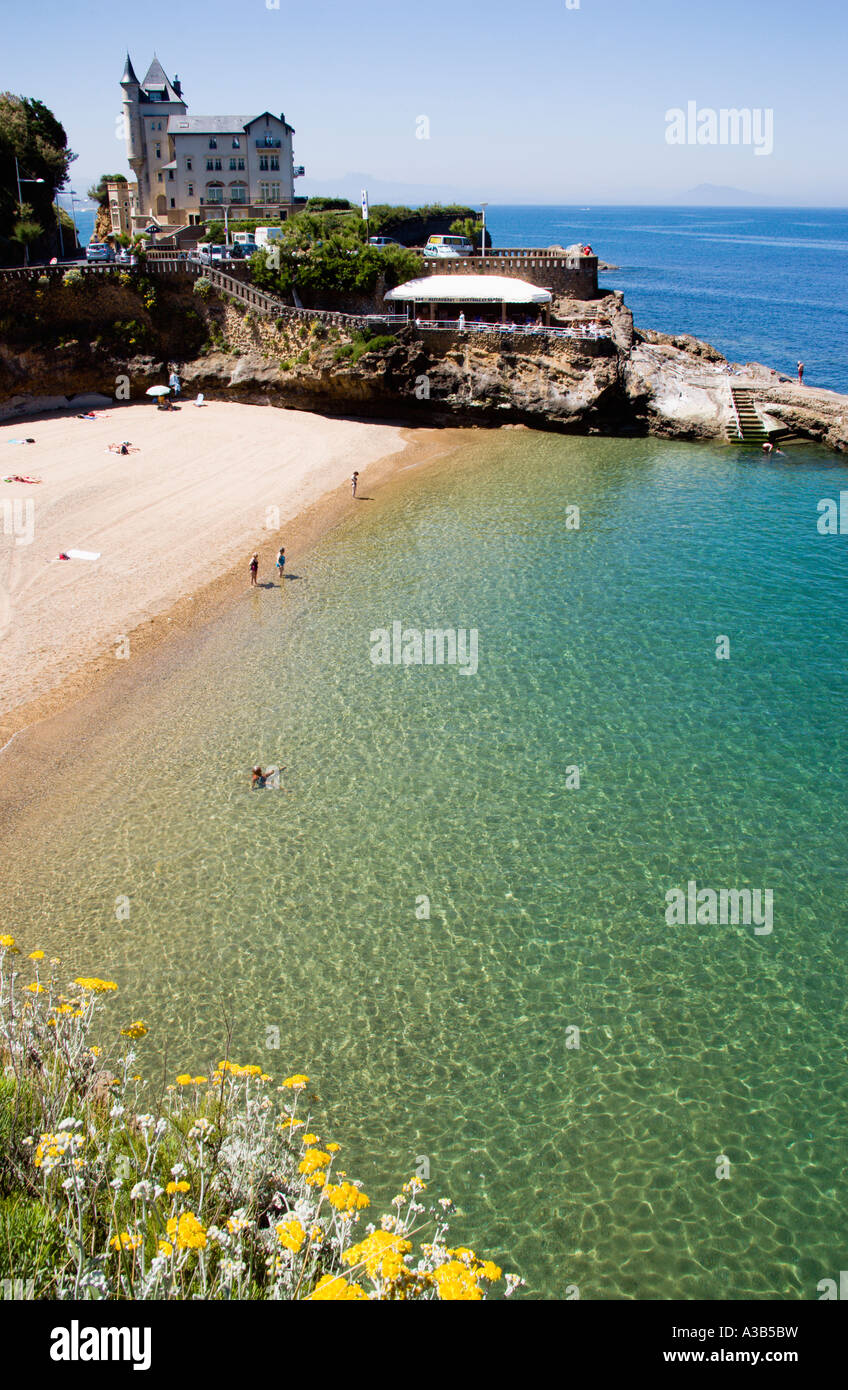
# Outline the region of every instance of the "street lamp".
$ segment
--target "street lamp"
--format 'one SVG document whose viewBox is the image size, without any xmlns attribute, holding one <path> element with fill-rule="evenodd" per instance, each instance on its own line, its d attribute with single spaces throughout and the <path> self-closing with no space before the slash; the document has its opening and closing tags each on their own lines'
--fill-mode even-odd
<svg viewBox="0 0 848 1390">
<path fill-rule="evenodd" d="M 22 214 L 23 202 L 21 188 L 21 183 L 27 183 L 44 184 L 45 180 L 41 178 L 34 179 L 21 177 L 19 167 L 17 156 L 15 156 L 15 164 L 18 195 L 18 204 Z M 25 256 L 25 264 L 29 266 L 29 245 L 26 241 L 24 244 Z"/>
<path fill-rule="evenodd" d="M 482 212 L 482 241 L 481 254 L 483 258 L 485 258 L 486 248 L 486 209 L 489 205 L 487 201 L 481 204 Z"/>
</svg>

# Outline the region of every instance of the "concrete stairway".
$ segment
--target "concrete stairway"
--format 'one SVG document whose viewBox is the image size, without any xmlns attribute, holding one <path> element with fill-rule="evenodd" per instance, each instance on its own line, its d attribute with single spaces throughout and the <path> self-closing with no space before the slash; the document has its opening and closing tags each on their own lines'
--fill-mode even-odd
<svg viewBox="0 0 848 1390">
<path fill-rule="evenodd" d="M 750 389 L 730 386 L 736 425 L 736 437 L 748 443 L 764 443 L 770 437 L 753 402 Z"/>
</svg>

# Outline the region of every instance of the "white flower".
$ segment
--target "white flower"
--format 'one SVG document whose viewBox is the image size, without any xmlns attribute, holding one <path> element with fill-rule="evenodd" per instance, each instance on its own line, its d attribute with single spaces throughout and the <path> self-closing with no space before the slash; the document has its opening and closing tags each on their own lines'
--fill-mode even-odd
<svg viewBox="0 0 848 1390">
<path fill-rule="evenodd" d="M 121 1117 L 124 1113 L 124 1108 L 121 1104 L 116 1104 L 109 1110 L 110 1118 L 117 1119 Z"/>
<path fill-rule="evenodd" d="M 71 1177 L 63 1181 L 62 1186 L 65 1190 L 72 1190 L 74 1187 L 74 1181 Z"/>
<path fill-rule="evenodd" d="M 109 1185 L 112 1189 L 119 1190 L 123 1187 L 123 1180 L 121 1177 L 117 1177 L 111 1181 Z"/>
<path fill-rule="evenodd" d="M 57 1127 L 59 1131 L 78 1128 L 82 1126 L 82 1121 L 70 1116 L 62 1120 Z"/>
<path fill-rule="evenodd" d="M 179 1162 L 172 1166 L 170 1171 L 173 1177 L 178 1180 L 186 1171 L 186 1166 Z"/>
</svg>

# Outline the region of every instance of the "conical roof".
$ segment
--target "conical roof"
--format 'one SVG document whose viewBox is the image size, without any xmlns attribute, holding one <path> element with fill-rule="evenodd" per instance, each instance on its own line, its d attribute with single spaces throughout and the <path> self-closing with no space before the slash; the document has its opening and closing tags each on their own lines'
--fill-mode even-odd
<svg viewBox="0 0 848 1390">
<path fill-rule="evenodd" d="M 121 82 L 122 86 L 125 83 L 134 83 L 138 86 L 138 79 L 133 68 L 129 52 L 127 52 L 125 66 Z"/>
</svg>

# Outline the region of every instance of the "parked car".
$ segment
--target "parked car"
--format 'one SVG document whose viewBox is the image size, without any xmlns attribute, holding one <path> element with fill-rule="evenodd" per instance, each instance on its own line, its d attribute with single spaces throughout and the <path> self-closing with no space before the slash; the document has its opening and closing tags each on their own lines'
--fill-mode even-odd
<svg viewBox="0 0 848 1390">
<path fill-rule="evenodd" d="M 431 235 L 428 240 L 423 250 L 424 257 L 437 258 L 452 258 L 469 256 L 473 255 L 474 248 L 471 242 L 465 237 L 458 235 Z"/>
<path fill-rule="evenodd" d="M 111 247 L 105 243 L 94 242 L 90 242 L 86 248 L 86 258 L 87 262 L 111 262 L 114 258 L 114 253 Z"/>
<path fill-rule="evenodd" d="M 204 264 L 211 265 L 222 262 L 227 256 L 227 248 L 222 245 L 212 244 L 199 244 L 196 250 L 197 258 Z"/>
<path fill-rule="evenodd" d="M 386 237 L 375 236 L 369 238 L 368 244 L 373 247 L 380 249 L 384 249 L 388 247 L 402 245 L 397 240 Z"/>
<path fill-rule="evenodd" d="M 115 255 L 116 262 L 123 265 L 134 266 L 137 264 L 137 259 L 134 253 L 128 248 L 120 248 Z"/>
</svg>

